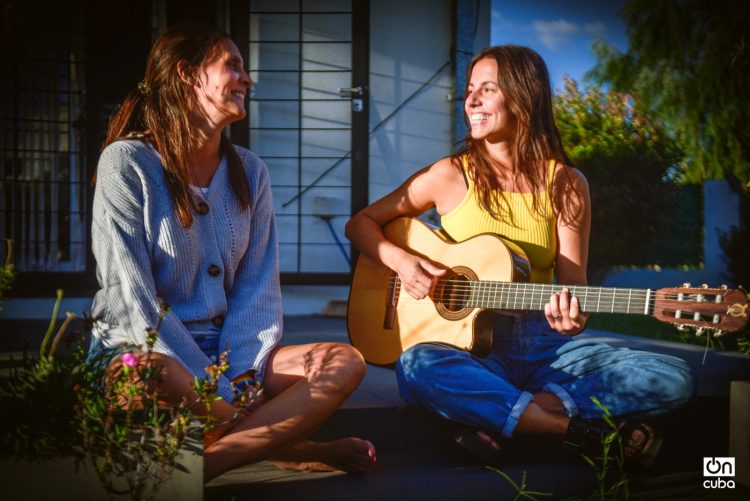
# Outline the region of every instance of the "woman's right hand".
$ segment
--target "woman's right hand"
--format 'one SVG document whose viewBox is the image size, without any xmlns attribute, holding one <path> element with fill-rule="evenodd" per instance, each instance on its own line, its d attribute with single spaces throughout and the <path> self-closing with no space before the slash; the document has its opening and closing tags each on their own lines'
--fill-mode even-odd
<svg viewBox="0 0 750 501">
<path fill-rule="evenodd" d="M 446 273 L 445 269 L 440 268 L 428 260 L 404 251 L 404 255 L 400 260 L 396 272 L 401 280 L 403 286 L 407 293 L 415 299 L 419 300 L 427 297 L 434 286 L 437 282 L 438 278 Z"/>
</svg>

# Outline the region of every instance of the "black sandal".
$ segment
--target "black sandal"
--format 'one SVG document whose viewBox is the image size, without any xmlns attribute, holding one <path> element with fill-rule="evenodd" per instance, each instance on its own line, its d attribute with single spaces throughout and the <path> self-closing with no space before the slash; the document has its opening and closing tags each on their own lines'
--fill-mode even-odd
<svg viewBox="0 0 750 501">
<path fill-rule="evenodd" d="M 488 443 L 477 435 L 477 430 L 467 429 L 460 430 L 454 437 L 454 440 L 462 449 L 483 462 L 489 464 L 496 464 L 502 457 L 503 447 L 503 443 L 501 439 L 486 432 L 499 446 L 499 448 L 495 448 L 492 444 Z"/>
<path fill-rule="evenodd" d="M 644 422 L 636 420 L 622 420 L 616 423 L 616 429 L 605 421 L 600 419 L 584 419 L 577 416 L 571 418 L 563 444 L 566 447 L 593 458 L 602 458 L 606 443 L 609 457 L 615 457 L 622 447 L 623 459 L 626 467 L 640 467 L 647 468 L 653 463 L 662 445 L 663 441 L 659 433 L 651 426 Z M 633 444 L 633 434 L 639 430 L 645 438 L 637 444 Z M 608 438 L 615 430 L 619 436 L 619 445 Z"/>
</svg>

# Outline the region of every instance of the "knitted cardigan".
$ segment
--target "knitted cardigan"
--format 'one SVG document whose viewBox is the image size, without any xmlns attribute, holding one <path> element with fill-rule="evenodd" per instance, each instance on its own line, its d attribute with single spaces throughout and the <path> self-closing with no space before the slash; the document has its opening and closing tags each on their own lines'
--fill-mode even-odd
<svg viewBox="0 0 750 501">
<path fill-rule="evenodd" d="M 282 331 L 282 316 L 277 235 L 272 205 L 269 173 L 264 163 L 250 150 L 235 146 L 245 171 L 250 190 L 250 206 L 243 211 L 229 183 L 227 161 L 222 161 L 205 194 L 199 194 L 209 209 L 194 213 L 192 227 L 184 228 L 177 217 L 165 180 L 160 157 L 152 147 L 138 140 L 120 140 L 107 146 L 100 157 L 93 206 L 92 246 L 97 265 L 97 277 L 100 287 L 93 301 L 92 314 L 96 320 L 93 333 L 105 348 L 114 348 L 123 343 L 145 344 L 147 328 L 157 327 L 160 304 L 165 303 L 171 307 L 159 326 L 159 336 L 153 351 L 170 356 L 182 363 L 193 376 L 203 377 L 210 360 L 198 347 L 191 334 L 209 328 L 220 329 L 219 352 L 229 348 L 229 369 L 220 380 L 218 394 L 229 402 L 233 397 L 229 380 L 251 368 L 256 369 L 262 381 L 269 352 L 279 343 Z"/>
</svg>

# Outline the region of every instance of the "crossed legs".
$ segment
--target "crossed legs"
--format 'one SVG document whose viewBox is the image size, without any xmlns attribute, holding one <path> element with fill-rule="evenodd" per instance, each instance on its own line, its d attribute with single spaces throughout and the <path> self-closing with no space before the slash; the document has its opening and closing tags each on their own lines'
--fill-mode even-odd
<svg viewBox="0 0 750 501">
<path fill-rule="evenodd" d="M 684 362 L 673 357 L 613 347 L 590 340 L 568 341 L 558 335 L 530 335 L 521 331 L 522 336 L 513 339 L 495 338 L 503 344 L 487 358 L 479 359 L 467 353 L 439 344 L 416 345 L 402 354 L 397 369 L 400 392 L 407 402 L 420 405 L 444 417 L 491 433 L 476 433 L 480 438 L 497 450 L 500 445 L 490 437 L 492 433 L 508 437 L 515 433 L 566 436 L 572 421 L 593 420 L 600 417 L 601 411 L 589 397 L 596 396 L 615 416 L 656 415 L 676 407 L 686 401 L 692 390 L 692 380 L 689 369 Z M 654 435 L 646 426 L 625 426 L 626 420 L 619 420 L 625 440 L 625 456 L 635 458 L 639 450 L 645 450 Z M 520 390 L 511 381 L 520 381 L 529 391 Z"/>
<path fill-rule="evenodd" d="M 364 375 L 365 365 L 361 355 L 352 346 L 329 343 L 317 343 L 305 345 L 279 347 L 270 354 L 264 385 L 269 400 L 235 426 L 205 450 L 204 476 L 207 481 L 224 472 L 242 465 L 268 459 L 283 461 L 286 466 L 294 465 L 303 469 L 340 469 L 352 472 L 364 472 L 375 463 L 375 450 L 370 442 L 352 437 L 330 442 L 315 442 L 304 439 L 321 426 L 356 388 Z"/>
<path fill-rule="evenodd" d="M 563 436 L 567 430 L 570 419 L 567 415 L 563 404 L 559 398 L 552 393 L 543 392 L 534 394 L 534 399 L 529 403 L 524 411 L 521 415 L 515 430 L 520 433 L 551 434 Z"/>
<path fill-rule="evenodd" d="M 253 412 L 230 424 L 216 429 L 205 437 L 204 458 L 204 478 L 206 482 L 225 472 L 240 466 L 268 459 L 283 461 L 285 466 L 292 466 L 302 469 L 339 469 L 351 472 L 364 472 L 375 463 L 375 448 L 370 442 L 354 437 L 328 442 L 314 442 L 305 439 L 325 422 L 359 384 L 366 370 L 362 355 L 349 345 L 330 343 L 316 343 L 303 345 L 277 347 L 270 355 L 264 383 L 267 401 Z M 196 398 L 192 385 L 193 378 L 183 366 L 171 358 L 158 354 L 152 355 L 163 368 L 160 389 L 166 401 L 175 404 L 184 398 L 191 402 Z M 212 413 L 219 423 L 230 420 L 235 410 L 229 403 L 219 400 L 212 405 Z M 194 410 L 197 414 L 206 413 L 199 405 Z M 117 370 L 115 362 L 110 370 Z"/>
</svg>

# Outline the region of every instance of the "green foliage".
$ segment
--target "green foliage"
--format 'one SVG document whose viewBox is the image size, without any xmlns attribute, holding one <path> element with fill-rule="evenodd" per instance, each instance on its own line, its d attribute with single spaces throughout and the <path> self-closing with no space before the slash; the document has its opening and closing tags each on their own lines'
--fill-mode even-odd
<svg viewBox="0 0 750 501">
<path fill-rule="evenodd" d="M 105 488 L 110 492 L 130 494 L 133 499 L 148 499 L 153 497 L 161 484 L 171 473 L 171 469 L 189 433 L 201 426 L 193 421 L 190 410 L 184 402 L 173 408 L 164 408 L 159 405 L 158 385 L 161 380 L 161 367 L 152 359 L 152 349 L 157 339 L 158 327 L 148 332 L 145 352 L 134 346 L 122 355 L 120 369 L 106 374 L 107 358 L 93 361 L 85 365 L 80 384 L 73 388 L 76 398 L 74 424 L 81 441 L 76 446 L 94 468 Z M 166 311 L 162 311 L 159 319 L 160 323 Z"/>
<path fill-rule="evenodd" d="M 675 209 L 668 194 L 678 189 L 670 178 L 674 168 L 681 157 L 680 151 L 661 123 L 651 115 L 639 112 L 631 95 L 589 87 L 581 90 L 575 81 L 566 78 L 563 92 L 555 97 L 554 103 L 556 119 L 564 144 L 573 162 L 586 176 L 589 182 L 593 209 L 589 264 L 589 278 L 594 283 L 599 282 L 611 267 L 617 265 L 630 265 L 663 264 L 659 262 L 643 262 L 644 249 L 664 239 L 663 231 L 673 223 Z"/>
<path fill-rule="evenodd" d="M 533 491 L 527 490 L 527 484 L 526 480 L 527 476 L 527 471 L 523 471 L 520 485 L 513 480 L 510 476 L 501 470 L 488 466 L 486 468 L 497 473 L 505 479 L 516 491 L 516 497 L 513 498 L 513 501 L 517 501 L 520 499 L 526 499 L 534 501 L 540 501 L 536 496 L 552 496 L 552 493 Z"/>
<path fill-rule="evenodd" d="M 637 97 L 639 108 L 655 113 L 669 124 L 685 154 L 680 172 L 684 180 L 691 182 L 722 178 L 729 172 L 740 179 L 746 190 L 750 189 L 750 64 L 750 32 L 746 23 L 750 17 L 750 3 L 745 0 L 629 0 L 620 13 L 628 29 L 629 45 L 627 52 L 622 53 L 612 46 L 600 41 L 594 48 L 599 62 L 589 75 L 601 83 L 608 82 L 617 90 L 629 92 Z"/>
<path fill-rule="evenodd" d="M 79 348 L 69 357 L 42 356 L 36 361 L 26 361 L 22 369 L 15 369 L 10 378 L 0 381 L 0 420 L 3 424 L 3 428 L 0 432 L 0 450 L 5 454 L 21 459 L 34 460 L 65 455 L 76 451 L 75 446 L 79 438 L 74 428 L 73 421 L 76 396 L 71 390 L 81 373 L 80 368 L 85 357 L 83 350 Z"/>
<path fill-rule="evenodd" d="M 10 289 L 15 275 L 15 268 L 13 264 L 6 264 L 0 267 L 0 311 L 2 311 L 2 300 L 4 293 Z"/>
<path fill-rule="evenodd" d="M 606 433 L 602 433 L 601 444 L 601 453 L 594 457 L 581 452 L 582 459 L 595 471 L 597 482 L 596 490 L 586 499 L 613 500 L 626 500 L 630 498 L 630 481 L 625 468 L 625 461 L 623 440 L 619 432 L 618 424 L 608 408 L 602 404 L 596 396 L 590 396 L 591 401 L 602 411 L 602 419 L 608 428 Z M 526 470 L 523 473 L 520 485 L 507 474 L 501 470 L 493 467 L 487 466 L 486 468 L 499 474 L 517 491 L 514 500 L 525 499 L 540 501 L 536 496 L 550 496 L 554 494 L 527 490 Z"/>
<path fill-rule="evenodd" d="M 187 402 L 171 407 L 160 405 L 159 385 L 163 368 L 152 359 L 152 350 L 158 336 L 158 326 L 148 331 L 146 347 L 122 346 L 121 369 L 108 372 L 109 354 L 87 354 L 83 346 L 83 334 L 90 326 L 90 318 L 79 324 L 81 328 L 68 332 L 75 316 L 70 314 L 54 336 L 55 320 L 63 292 L 59 290 L 52 321 L 43 341 L 38 360 L 24 360 L 24 366 L 0 381 L 0 455 L 33 461 L 72 455 L 82 464 L 93 468 L 106 490 L 115 493 L 126 493 L 135 499 L 151 499 L 175 468 L 182 468 L 177 461 L 189 435 L 210 429 L 214 421 L 206 416 L 195 416 Z M 207 367 L 208 378 L 196 378 L 194 389 L 210 413 L 210 403 L 217 399 L 218 378 L 229 368 L 224 353 L 220 364 Z M 235 417 L 241 416 L 254 401 L 258 387 L 248 389 L 249 394 L 237 399 L 247 406 L 239 409 Z M 162 308 L 159 323 L 168 309 Z"/>
<path fill-rule="evenodd" d="M 602 500 L 629 500 L 629 479 L 625 469 L 624 445 L 615 418 L 607 407 L 602 404 L 597 397 L 592 395 L 591 400 L 602 412 L 602 418 L 609 430 L 602 438 L 602 452 L 600 457 L 592 457 L 582 454 L 583 459 L 595 470 L 597 478 L 597 491 L 593 497 Z"/>
<path fill-rule="evenodd" d="M 12 253 L 12 241 L 6 239 L 7 252 L 5 262 L 0 268 L 0 311 L 2 311 L 2 299 L 5 293 L 10 289 L 15 276 L 15 266 L 11 263 Z"/>
</svg>

